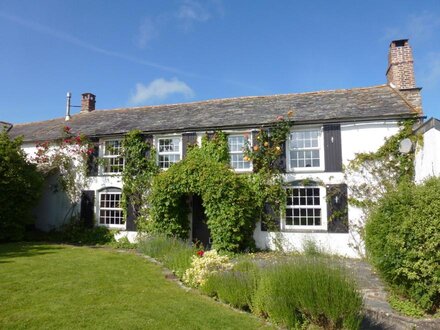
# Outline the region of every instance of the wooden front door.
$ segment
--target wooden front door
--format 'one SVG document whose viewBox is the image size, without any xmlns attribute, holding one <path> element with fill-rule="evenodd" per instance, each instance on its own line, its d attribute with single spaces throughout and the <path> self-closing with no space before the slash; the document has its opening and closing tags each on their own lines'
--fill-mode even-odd
<svg viewBox="0 0 440 330">
<path fill-rule="evenodd" d="M 210 248 L 211 244 L 210 243 L 210 232 L 208 227 L 206 223 L 206 217 L 202 199 L 199 195 L 193 195 L 192 208 L 192 238 L 193 242 L 198 242 L 202 243 L 204 248 Z"/>
</svg>

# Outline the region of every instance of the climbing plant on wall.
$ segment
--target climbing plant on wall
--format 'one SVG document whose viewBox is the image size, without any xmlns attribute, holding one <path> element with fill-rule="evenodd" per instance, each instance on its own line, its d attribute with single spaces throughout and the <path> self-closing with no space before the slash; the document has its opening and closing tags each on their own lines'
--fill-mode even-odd
<svg viewBox="0 0 440 330">
<path fill-rule="evenodd" d="M 150 232 L 159 232 L 187 239 L 189 234 L 188 208 L 186 201 L 188 194 L 196 194 L 201 196 L 207 219 L 207 224 L 210 230 L 214 248 L 219 250 L 238 251 L 254 246 L 254 242 L 252 237 L 258 213 L 255 206 L 256 202 L 248 175 L 236 175 L 229 166 L 227 148 L 227 136 L 221 132 L 216 132 L 212 139 L 203 138 L 202 147 L 193 146 L 187 154 L 186 158 L 170 167 L 167 171 L 159 173 L 153 180 L 148 213 L 145 229 Z"/>
<path fill-rule="evenodd" d="M 399 123 L 399 131 L 385 140 L 384 144 L 376 152 L 358 153 L 345 169 L 346 179 L 350 182 L 351 192 L 350 202 L 355 205 L 364 208 L 368 208 L 372 206 L 387 192 L 396 188 L 398 184 L 404 181 L 412 181 L 414 176 L 414 162 L 415 152 L 414 148 L 408 153 L 401 153 L 399 150 L 400 142 L 404 139 L 409 138 L 415 146 L 416 142 L 421 142 L 421 136 L 413 134 L 413 129 L 416 119 L 408 119 Z"/>
<path fill-rule="evenodd" d="M 252 183 L 252 187 L 258 204 L 256 205 L 260 211 L 260 218 L 264 225 L 271 231 L 278 230 L 280 215 L 284 210 L 286 193 L 283 184 L 279 163 L 280 157 L 285 151 L 285 142 L 293 122 L 289 119 L 293 116 L 293 111 L 287 112 L 287 119 L 283 116 L 278 116 L 275 124 L 270 127 L 260 128 L 254 135 L 255 140 L 252 146 L 248 146 L 245 152 L 246 160 L 252 161 L 254 174 L 249 178 Z"/>
<path fill-rule="evenodd" d="M 122 155 L 124 158 L 124 169 L 122 173 L 123 188 L 122 191 L 122 206 L 126 218 L 129 208 L 135 218 L 140 217 L 143 207 L 147 207 L 147 197 L 150 190 L 153 177 L 160 171 L 156 163 L 155 151 L 151 144 L 145 141 L 145 138 L 139 130 L 133 130 L 126 135 L 122 143 Z"/>
<path fill-rule="evenodd" d="M 350 187 L 349 204 L 360 208 L 363 212 L 362 218 L 358 222 L 352 224 L 352 231 L 358 233 L 358 238 L 353 236 L 354 240 L 353 246 L 359 253 L 363 254 L 364 248 L 365 234 L 364 230 L 366 221 L 370 216 L 380 200 L 390 192 L 396 189 L 400 184 L 412 182 L 414 175 L 414 162 L 415 152 L 414 148 L 408 153 L 401 153 L 399 150 L 400 142 L 404 139 L 409 138 L 414 145 L 422 143 L 421 136 L 413 133 L 413 127 L 418 119 L 408 119 L 399 123 L 399 131 L 385 140 L 384 144 L 376 152 L 359 153 L 348 165 L 344 170 L 347 183 Z"/>
<path fill-rule="evenodd" d="M 82 192 L 88 184 L 87 167 L 87 161 L 91 153 L 93 153 L 93 148 L 89 140 L 84 135 L 77 133 L 73 133 L 69 126 L 64 126 L 61 133 L 62 138 L 50 142 L 48 141 L 37 143 L 35 156 L 30 160 L 36 164 L 39 171 L 47 176 L 54 174 L 58 174 L 58 180 L 61 190 L 65 191 L 72 204 L 72 209 L 75 208 L 81 197 Z"/>
</svg>

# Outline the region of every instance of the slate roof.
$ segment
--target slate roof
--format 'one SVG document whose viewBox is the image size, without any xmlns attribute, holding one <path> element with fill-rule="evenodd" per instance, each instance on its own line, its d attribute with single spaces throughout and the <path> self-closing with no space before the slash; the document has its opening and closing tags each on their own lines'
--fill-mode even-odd
<svg viewBox="0 0 440 330">
<path fill-rule="evenodd" d="M 275 122 L 278 115 L 285 115 L 290 111 L 294 112 L 293 118 L 294 122 L 299 124 L 394 118 L 401 118 L 419 115 L 397 90 L 387 85 L 372 86 L 373 87 L 291 94 L 220 99 L 188 103 L 102 110 L 95 110 L 89 113 L 73 114 L 70 121 L 65 122 L 64 117 L 45 121 L 14 125 L 10 131 L 11 137 L 22 135 L 25 141 L 39 141 L 55 139 L 59 137 L 63 126 L 68 125 L 74 133 L 79 132 L 89 136 L 102 136 L 118 134 L 122 134 L 134 129 L 138 129 L 145 132 L 154 133 L 200 131 L 218 129 L 229 129 L 237 127 L 246 128 L 257 127 Z"/>
</svg>

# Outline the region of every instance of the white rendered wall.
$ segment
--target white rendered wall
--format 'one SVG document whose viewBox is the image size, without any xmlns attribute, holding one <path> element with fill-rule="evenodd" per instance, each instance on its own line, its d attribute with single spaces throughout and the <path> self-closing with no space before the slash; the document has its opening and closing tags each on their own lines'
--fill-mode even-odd
<svg viewBox="0 0 440 330">
<path fill-rule="evenodd" d="M 295 231 L 283 231 L 279 233 L 261 231 L 259 223 L 254 232 L 254 237 L 257 247 L 263 249 L 275 249 L 279 241 L 285 251 L 301 251 L 303 246 L 303 241 L 312 240 L 322 249 L 330 253 L 353 258 L 358 258 L 362 256 L 363 252 L 363 246 L 357 232 L 353 229 L 356 224 L 360 224 L 362 220 L 362 213 L 360 209 L 349 206 L 348 211 L 349 225 L 350 233 L 307 232 L 307 230 Z M 341 124 L 341 133 L 342 155 L 343 165 L 346 166 L 358 153 L 375 151 L 384 144 L 385 138 L 389 137 L 397 133 L 399 129 L 398 125 L 396 121 L 380 121 L 382 122 L 354 123 Z M 285 181 L 289 182 L 308 178 L 326 184 L 337 184 L 347 182 L 343 172 L 328 173 L 324 172 L 310 172 L 308 173 L 287 173 L 284 177 Z M 348 187 L 348 193 L 350 196 L 350 187 Z M 356 247 L 360 247 L 360 254 Z"/>
<path fill-rule="evenodd" d="M 416 155 L 415 160 L 415 181 L 419 183 L 429 177 L 436 176 L 440 176 L 440 131 L 434 128 L 432 128 L 423 134 L 423 143 L 417 147 Z"/>
</svg>

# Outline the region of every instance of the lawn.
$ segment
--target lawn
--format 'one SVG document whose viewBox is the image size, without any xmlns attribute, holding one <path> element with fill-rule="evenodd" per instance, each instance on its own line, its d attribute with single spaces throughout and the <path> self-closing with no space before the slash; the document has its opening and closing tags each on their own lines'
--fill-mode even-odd
<svg viewBox="0 0 440 330">
<path fill-rule="evenodd" d="M 175 283 L 165 279 L 160 267 L 136 255 L 103 249 L 63 245 L 22 244 L 0 244 L 0 329 L 76 329 L 80 328 L 105 329 L 257 329 L 268 327 L 262 321 L 250 315 L 233 310 L 193 291 L 186 292 Z"/>
</svg>

